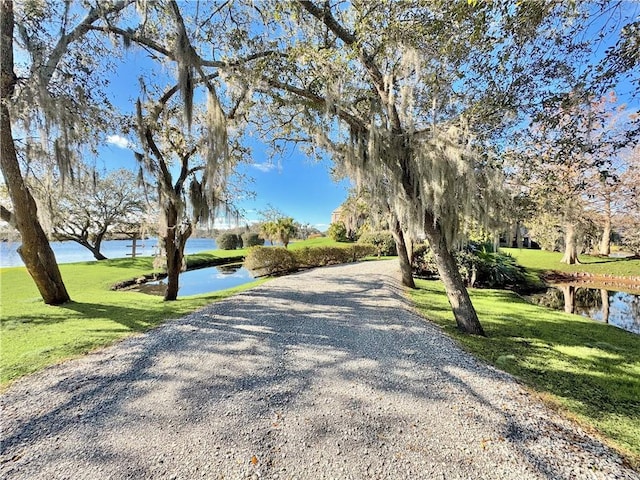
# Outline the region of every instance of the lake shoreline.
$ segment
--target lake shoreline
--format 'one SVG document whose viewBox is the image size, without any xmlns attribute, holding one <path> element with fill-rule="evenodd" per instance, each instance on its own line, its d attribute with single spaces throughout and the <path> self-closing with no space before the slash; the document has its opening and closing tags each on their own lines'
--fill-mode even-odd
<svg viewBox="0 0 640 480">
<path fill-rule="evenodd" d="M 111 291 L 126 290 L 134 290 L 138 287 L 150 281 L 156 281 L 161 280 L 167 277 L 167 272 L 154 273 L 156 272 L 148 274 L 119 282 L 111 286 Z M 192 262 L 185 271 L 191 271 L 206 268 L 240 263 L 244 260 L 244 256 L 238 256 L 236 257 L 219 258 L 209 259 L 204 259 Z"/>
<path fill-rule="evenodd" d="M 640 276 L 623 276 L 603 274 L 596 274 L 585 272 L 571 272 L 551 271 L 545 273 L 542 277 L 543 281 L 550 286 L 563 283 L 573 283 L 582 284 L 586 287 L 596 288 L 601 287 L 605 289 L 613 287 L 617 289 L 621 288 L 632 291 L 629 293 L 640 293 Z"/>
</svg>

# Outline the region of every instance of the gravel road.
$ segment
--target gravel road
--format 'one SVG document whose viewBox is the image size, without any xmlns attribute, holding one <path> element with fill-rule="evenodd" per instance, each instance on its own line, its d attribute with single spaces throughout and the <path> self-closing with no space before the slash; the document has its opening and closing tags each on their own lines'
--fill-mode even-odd
<svg viewBox="0 0 640 480">
<path fill-rule="evenodd" d="M 414 314 L 397 283 L 396 262 L 367 262 L 315 270 L 280 278 L 101 351 L 61 364 L 14 383 L 1 397 L 1 436 L 0 477 L 6 479 L 513 479 L 639 479 L 638 474 L 624 467 L 618 457 L 596 440 L 540 404 L 507 375 L 482 364 L 456 347 L 439 329 Z"/>
</svg>

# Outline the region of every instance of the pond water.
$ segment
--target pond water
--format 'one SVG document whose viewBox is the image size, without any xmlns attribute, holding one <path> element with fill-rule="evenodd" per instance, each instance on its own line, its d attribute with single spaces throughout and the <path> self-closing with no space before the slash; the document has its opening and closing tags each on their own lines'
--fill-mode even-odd
<svg viewBox="0 0 640 480">
<path fill-rule="evenodd" d="M 179 297 L 208 293 L 235 287 L 253 281 L 254 279 L 250 272 L 239 264 L 232 264 L 187 271 L 180 274 L 179 283 Z M 139 286 L 137 290 L 144 293 L 159 295 L 164 295 L 167 283 L 165 279 L 159 281 L 149 282 Z"/>
<path fill-rule="evenodd" d="M 74 241 L 50 242 L 58 263 L 70 263 L 96 260 L 90 251 Z M 107 240 L 102 242 L 101 252 L 108 258 L 125 258 L 131 254 L 131 240 Z M 25 266 L 17 252 L 20 242 L 0 242 L 0 267 Z M 203 251 L 217 249 L 215 240 L 208 238 L 189 238 L 186 243 L 185 254 L 191 254 Z M 157 238 L 152 238 L 144 240 L 138 240 L 136 244 L 136 256 L 151 256 L 157 253 Z"/>
<path fill-rule="evenodd" d="M 609 290 L 602 288 L 587 288 L 577 282 L 568 284 L 558 284 L 541 294 L 532 295 L 528 298 L 534 303 L 590 318 L 596 321 L 607 323 L 640 335 L 640 295 L 626 292 Z"/>
</svg>

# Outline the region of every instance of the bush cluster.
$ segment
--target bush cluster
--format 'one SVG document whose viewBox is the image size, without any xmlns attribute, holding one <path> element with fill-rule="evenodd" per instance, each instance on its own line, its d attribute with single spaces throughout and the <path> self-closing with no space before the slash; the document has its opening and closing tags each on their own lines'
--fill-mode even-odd
<svg viewBox="0 0 640 480">
<path fill-rule="evenodd" d="M 477 287 L 500 288 L 527 288 L 531 281 L 527 276 L 525 269 L 517 264 L 514 258 L 507 254 L 499 252 L 491 252 L 489 246 L 471 243 L 465 249 L 456 251 L 454 255 L 460 274 L 467 285 Z M 433 277 L 438 275 L 437 267 L 431 250 L 428 246 L 422 245 L 414 250 L 412 264 L 414 275 L 421 277 Z"/>
<path fill-rule="evenodd" d="M 376 250 L 376 254 L 379 256 L 393 256 L 397 255 L 396 243 L 390 231 L 377 231 L 364 233 L 358 238 L 358 243 L 365 244 L 369 244 L 374 246 Z"/>
<path fill-rule="evenodd" d="M 255 246 L 261 246 L 265 244 L 265 240 L 258 235 L 258 233 L 252 232 L 246 232 L 241 235 L 242 247 L 247 248 Z"/>
<path fill-rule="evenodd" d="M 327 235 L 333 240 L 337 242 L 348 242 L 347 234 L 347 230 L 343 222 L 339 222 L 337 223 L 331 223 L 327 232 Z"/>
<path fill-rule="evenodd" d="M 216 238 L 216 243 L 218 248 L 224 250 L 233 250 L 242 247 L 242 238 L 237 234 L 228 232 L 224 232 Z"/>
<path fill-rule="evenodd" d="M 218 249 L 227 250 L 233 250 L 239 248 L 245 248 L 264 245 L 264 239 L 259 236 L 258 233 L 252 232 L 247 232 L 240 234 L 228 232 L 225 232 L 217 237 L 216 241 Z"/>
<path fill-rule="evenodd" d="M 297 263 L 292 251 L 281 247 L 271 247 L 256 246 L 249 248 L 243 265 L 257 276 L 274 275 L 281 275 L 297 270 Z"/>
<path fill-rule="evenodd" d="M 258 276 L 273 275 L 281 275 L 302 269 L 353 262 L 375 253 L 375 248 L 371 245 L 362 244 L 345 247 L 330 247 L 326 246 L 316 247 L 306 247 L 299 250 L 290 250 L 280 247 L 254 247 L 250 248 L 245 259 L 244 266 Z"/>
</svg>

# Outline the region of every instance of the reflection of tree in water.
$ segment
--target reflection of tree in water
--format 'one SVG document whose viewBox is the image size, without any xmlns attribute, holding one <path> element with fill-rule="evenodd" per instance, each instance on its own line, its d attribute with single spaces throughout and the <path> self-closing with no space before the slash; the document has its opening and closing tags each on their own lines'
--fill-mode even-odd
<svg viewBox="0 0 640 480">
<path fill-rule="evenodd" d="M 227 275 L 235 273 L 242 267 L 242 264 L 230 264 L 226 265 L 222 265 L 216 266 L 217 271 L 221 273 L 222 274 Z"/>
<path fill-rule="evenodd" d="M 640 295 L 634 295 L 630 293 L 608 291 L 604 289 L 586 288 L 573 284 L 559 284 L 544 293 L 530 297 L 531 302 L 539 305 L 588 317 L 595 320 L 610 323 L 625 330 L 640 334 Z"/>
<path fill-rule="evenodd" d="M 594 318 L 594 316 L 597 312 L 601 312 L 603 303 L 602 298 L 601 289 L 583 288 L 576 288 L 575 293 L 575 305 L 574 312 L 580 314 L 584 314 L 590 318 Z"/>
<path fill-rule="evenodd" d="M 616 292 L 612 298 L 612 302 L 617 308 L 620 318 L 616 323 L 619 327 L 635 333 L 640 334 L 640 295 L 631 295 L 620 292 Z"/>
<path fill-rule="evenodd" d="M 563 310 L 565 303 L 564 296 L 561 290 L 554 288 L 548 288 L 544 293 L 536 295 L 530 297 L 530 301 L 535 304 L 542 306 L 548 307 L 557 310 Z"/>
</svg>

